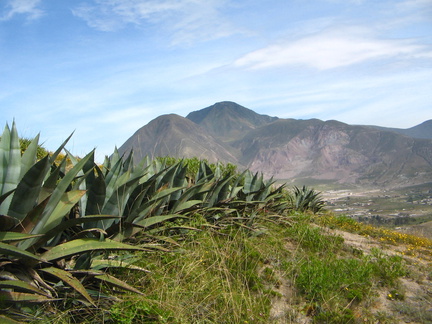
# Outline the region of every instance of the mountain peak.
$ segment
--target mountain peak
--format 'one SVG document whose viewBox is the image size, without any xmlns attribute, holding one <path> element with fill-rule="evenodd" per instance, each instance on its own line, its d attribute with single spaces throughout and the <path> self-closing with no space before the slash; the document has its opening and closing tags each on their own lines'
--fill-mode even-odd
<svg viewBox="0 0 432 324">
<path fill-rule="evenodd" d="M 192 112 L 186 116 L 186 118 L 203 127 L 213 136 L 225 142 L 238 139 L 238 136 L 246 131 L 254 129 L 272 122 L 278 119 L 277 117 L 271 117 L 266 115 L 262 115 L 257 113 L 234 102 L 228 101 L 222 101 L 203 109 Z"/>
<path fill-rule="evenodd" d="M 230 101 L 222 101 L 203 109 L 190 113 L 186 118 L 173 114 L 160 116 L 140 129 L 119 148 L 120 153 L 133 149 L 138 160 L 145 155 L 152 156 L 197 157 L 207 159 L 211 162 L 223 161 L 239 164 L 254 172 L 258 171 L 281 180 L 299 181 L 334 182 L 368 185 L 404 186 L 430 182 L 432 178 L 432 137 L 428 137 L 432 128 L 431 120 L 406 130 L 384 128 L 373 126 L 350 125 L 334 120 L 324 121 L 317 119 L 300 120 L 292 119 L 282 119 L 259 114 L 249 109 Z M 419 139 L 420 135 L 430 139 Z"/>
<path fill-rule="evenodd" d="M 205 158 L 212 162 L 216 162 L 220 160 L 231 162 L 235 162 L 235 158 L 226 148 L 221 145 L 201 127 L 190 120 L 175 114 L 168 114 L 159 116 L 135 132 L 119 149 L 119 153 L 123 154 L 133 150 L 135 162 L 137 162 L 145 156 L 149 156 L 153 158 L 157 156 L 171 156 L 185 158 L 200 157 Z"/>
</svg>

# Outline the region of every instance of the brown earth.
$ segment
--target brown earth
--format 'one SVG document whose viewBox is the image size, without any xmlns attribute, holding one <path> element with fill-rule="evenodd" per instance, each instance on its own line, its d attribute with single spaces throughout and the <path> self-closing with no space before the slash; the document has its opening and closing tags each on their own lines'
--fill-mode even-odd
<svg viewBox="0 0 432 324">
<path fill-rule="evenodd" d="M 426 254 L 411 255 L 410 248 L 405 245 L 390 245 L 373 238 L 338 230 L 325 229 L 329 234 L 343 236 L 345 248 L 352 248 L 360 251 L 365 254 L 370 254 L 372 248 L 378 248 L 387 255 L 401 255 L 405 261 L 410 275 L 399 279 L 396 292 L 383 288 L 379 289 L 374 297 L 360 307 L 367 307 L 369 312 L 376 316 L 382 314 L 383 320 L 371 321 L 364 319 L 363 323 L 384 323 L 393 324 L 406 323 L 419 324 L 432 323 L 432 253 Z M 280 284 L 273 288 L 279 295 L 272 300 L 272 307 L 270 312 L 272 323 L 279 324 L 295 323 L 304 324 L 312 323 L 312 317 L 308 315 L 306 304 L 303 312 L 294 311 L 293 304 L 298 310 L 298 304 L 293 286 L 281 273 L 274 271 Z M 287 249 L 291 250 L 295 247 L 288 244 Z"/>
</svg>

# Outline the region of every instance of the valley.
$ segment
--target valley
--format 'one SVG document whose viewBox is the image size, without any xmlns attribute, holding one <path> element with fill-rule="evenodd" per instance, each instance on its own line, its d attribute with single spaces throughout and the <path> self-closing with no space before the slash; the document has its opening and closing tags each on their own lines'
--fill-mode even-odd
<svg viewBox="0 0 432 324">
<path fill-rule="evenodd" d="M 345 215 L 353 218 L 361 222 L 376 225 L 390 227 L 404 233 L 423 236 L 432 239 L 432 183 L 426 184 L 402 188 L 367 188 L 331 189 L 330 185 L 323 186 L 318 185 L 316 188 L 321 191 L 323 197 L 326 202 L 326 208 L 338 215 Z"/>
</svg>

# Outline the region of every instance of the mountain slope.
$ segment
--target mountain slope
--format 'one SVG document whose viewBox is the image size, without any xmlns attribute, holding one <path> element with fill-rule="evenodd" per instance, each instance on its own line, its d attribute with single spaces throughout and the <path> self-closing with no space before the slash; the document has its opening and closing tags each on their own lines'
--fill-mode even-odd
<svg viewBox="0 0 432 324">
<path fill-rule="evenodd" d="M 371 126 L 374 128 L 386 131 L 390 131 L 405 135 L 410 137 L 422 139 L 432 139 L 432 120 L 428 120 L 426 121 L 413 127 L 405 129 L 395 128 L 388 128 L 375 126 Z"/>
<path fill-rule="evenodd" d="M 153 157 L 162 156 L 184 157 L 189 158 L 194 157 L 205 158 L 211 162 L 215 162 L 221 160 L 229 162 L 236 162 L 236 158 L 225 148 L 196 124 L 189 120 L 180 116 L 173 114 L 160 116 L 141 128 L 124 143 L 119 149 L 119 153 L 122 154 L 133 149 L 135 161 L 139 161 L 145 156 Z"/>
<path fill-rule="evenodd" d="M 310 178 L 321 180 L 329 180 L 347 183 L 399 184 L 410 181 L 421 181 L 425 177 L 432 178 L 432 141 L 428 140 L 415 139 L 397 134 L 393 132 L 376 130 L 363 126 L 353 126 L 335 121 L 324 122 L 319 120 L 281 120 L 249 132 L 242 140 L 236 141 L 233 145 L 239 149 L 242 154 L 241 162 L 252 170 L 264 172 L 268 176 L 272 175 L 279 179 Z"/>
<path fill-rule="evenodd" d="M 185 117 L 188 119 L 199 125 L 207 131 L 211 135 L 225 142 L 231 141 L 243 136 L 245 133 L 254 129 L 272 122 L 278 119 L 277 117 L 273 117 L 258 114 L 251 110 L 232 102 L 224 101 L 198 111 L 191 112 Z"/>
<path fill-rule="evenodd" d="M 258 114 L 233 102 L 222 102 L 192 113 L 185 118 L 175 115 L 160 116 L 139 130 L 120 147 L 120 154 L 133 149 L 137 160 L 146 155 L 155 156 L 194 157 L 204 158 L 212 162 L 218 161 L 230 162 L 279 179 L 303 182 L 307 179 L 317 181 L 390 186 L 413 185 L 432 181 L 432 140 L 415 138 L 391 129 L 372 126 L 350 125 L 336 121 L 281 119 Z M 408 130 L 413 134 L 426 136 L 432 122 L 429 121 Z"/>
</svg>

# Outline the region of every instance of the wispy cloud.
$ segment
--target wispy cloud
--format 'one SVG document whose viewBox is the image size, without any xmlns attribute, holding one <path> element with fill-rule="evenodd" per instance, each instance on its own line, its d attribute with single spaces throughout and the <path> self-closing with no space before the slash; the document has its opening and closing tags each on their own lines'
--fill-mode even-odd
<svg viewBox="0 0 432 324">
<path fill-rule="evenodd" d="M 74 15 L 86 21 L 89 26 L 101 31 L 115 31 L 123 28 L 129 25 L 145 28 L 150 28 L 157 24 L 160 28 L 171 34 L 173 43 L 186 43 L 220 38 L 234 33 L 232 26 L 220 12 L 227 2 L 226 0 L 210 0 L 206 1 L 186 0 L 151 0 L 147 1 L 133 0 L 116 0 L 108 1 L 96 0 L 92 2 L 86 2 L 81 4 L 72 10 Z"/>
<path fill-rule="evenodd" d="M 0 20 L 8 20 L 17 15 L 27 15 L 28 19 L 36 19 L 42 16 L 44 12 L 38 6 L 41 2 L 41 0 L 9 0 L 3 6 L 3 11 L 4 13 L 0 16 Z"/>
<path fill-rule="evenodd" d="M 296 40 L 291 40 L 274 44 L 247 54 L 235 61 L 234 65 L 238 67 L 242 67 L 250 69 L 256 69 L 269 68 L 292 65 L 302 65 L 314 68 L 320 70 L 326 70 L 360 63 L 369 60 L 400 56 L 419 55 L 422 51 L 422 47 L 406 40 L 394 39 L 381 39 L 371 36 L 364 30 L 359 30 L 355 28 L 344 28 L 343 32 L 333 31 L 325 31 Z"/>
</svg>

